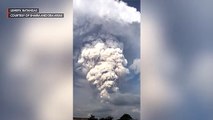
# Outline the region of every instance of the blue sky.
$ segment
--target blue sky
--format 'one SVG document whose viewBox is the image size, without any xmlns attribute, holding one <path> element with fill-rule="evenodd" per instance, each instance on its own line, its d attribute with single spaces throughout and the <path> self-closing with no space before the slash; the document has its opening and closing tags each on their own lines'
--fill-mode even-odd
<svg viewBox="0 0 213 120">
<path fill-rule="evenodd" d="M 135 7 L 139 12 L 141 8 L 141 0 L 122 0 L 125 2 L 130 6 L 131 6 Z"/>
</svg>

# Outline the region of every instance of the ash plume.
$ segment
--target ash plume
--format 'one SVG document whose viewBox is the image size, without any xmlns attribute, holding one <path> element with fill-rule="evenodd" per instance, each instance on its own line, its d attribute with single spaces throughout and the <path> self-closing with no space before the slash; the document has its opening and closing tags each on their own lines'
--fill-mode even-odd
<svg viewBox="0 0 213 120">
<path fill-rule="evenodd" d="M 127 61 L 124 56 L 123 51 L 123 43 L 119 42 L 115 37 L 108 35 L 99 35 L 95 36 L 90 36 L 86 38 L 85 43 L 82 47 L 78 58 L 77 62 L 80 66 L 82 70 L 86 71 L 86 78 L 91 84 L 95 85 L 100 92 L 100 98 L 105 99 L 109 99 L 110 97 L 110 93 L 115 92 L 116 92 L 120 89 L 117 87 L 118 79 L 125 75 L 130 72 L 129 71 L 125 66 L 127 65 Z"/>
<path fill-rule="evenodd" d="M 140 50 L 140 44 L 138 44 L 140 37 L 140 12 L 136 10 L 136 8 L 127 5 L 125 2 L 121 1 L 120 2 L 113 0 L 75 0 L 74 3 L 74 16 L 73 20 L 74 30 L 74 61 L 76 76 L 75 78 L 82 77 L 88 81 L 91 85 L 95 86 L 99 93 L 101 100 L 106 101 L 112 98 L 112 93 L 120 92 L 118 87 L 124 82 L 126 78 L 124 78 L 129 72 L 127 64 L 127 58 L 130 65 L 134 59 L 140 56 L 134 52 Z M 120 87 L 120 91 L 122 91 L 122 87 Z"/>
</svg>

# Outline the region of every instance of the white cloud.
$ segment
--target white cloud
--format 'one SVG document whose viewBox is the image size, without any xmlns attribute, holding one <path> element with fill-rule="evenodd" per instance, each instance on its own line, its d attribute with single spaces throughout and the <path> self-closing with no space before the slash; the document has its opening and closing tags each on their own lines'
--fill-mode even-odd
<svg viewBox="0 0 213 120">
<path fill-rule="evenodd" d="M 141 66 L 140 62 L 141 64 L 140 59 L 135 59 L 132 64 L 131 64 L 129 68 L 134 71 L 135 74 L 139 74 L 140 72 L 140 64 Z"/>
<path fill-rule="evenodd" d="M 140 22 L 140 12 L 137 11 L 136 8 L 128 6 L 125 2 L 121 1 L 120 2 L 113 0 L 77 0 L 75 1 L 74 2 L 74 11 L 79 11 L 77 12 L 85 15 L 87 15 L 86 14 L 90 16 L 96 16 L 100 18 L 104 18 L 106 20 L 110 20 L 112 19 L 118 22 L 129 23 L 136 22 Z"/>
</svg>

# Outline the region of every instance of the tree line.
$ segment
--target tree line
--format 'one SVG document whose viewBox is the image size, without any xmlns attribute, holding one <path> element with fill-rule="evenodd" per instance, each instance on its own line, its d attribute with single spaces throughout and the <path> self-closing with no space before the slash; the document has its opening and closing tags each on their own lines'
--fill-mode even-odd
<svg viewBox="0 0 213 120">
<path fill-rule="evenodd" d="M 88 120 L 113 120 L 113 118 L 114 117 L 110 116 L 103 118 L 97 119 L 99 118 L 97 118 L 93 115 L 92 114 Z M 134 120 L 129 114 L 125 114 L 123 115 L 118 119 L 116 120 Z"/>
</svg>

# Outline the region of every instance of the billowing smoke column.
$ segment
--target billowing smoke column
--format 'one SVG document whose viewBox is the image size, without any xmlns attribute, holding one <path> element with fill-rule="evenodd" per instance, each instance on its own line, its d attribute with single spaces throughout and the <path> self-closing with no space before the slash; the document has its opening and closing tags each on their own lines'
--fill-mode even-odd
<svg viewBox="0 0 213 120">
<path fill-rule="evenodd" d="M 100 35 L 96 36 L 90 36 L 86 38 L 86 41 L 82 48 L 77 62 L 78 62 L 85 71 L 86 69 L 86 79 L 91 83 L 97 87 L 97 88 L 100 92 L 100 97 L 103 99 L 107 99 L 111 98 L 109 93 L 113 92 L 117 92 L 119 88 L 118 89 L 117 85 L 119 78 L 129 73 L 129 71 L 125 66 L 127 65 L 127 61 L 124 56 L 123 53 L 123 44 L 117 40 L 116 39 L 115 37 L 108 35 Z"/>
<path fill-rule="evenodd" d="M 140 45 L 138 44 L 140 39 L 140 12 L 136 8 L 128 6 L 125 2 L 121 1 L 109 0 L 75 0 L 73 5 L 74 15 L 73 21 L 74 29 L 74 61 L 76 76 L 83 77 L 92 85 L 96 86 L 100 94 L 101 101 L 109 100 L 113 97 L 112 93 L 119 92 L 118 84 L 123 82 L 125 75 L 129 73 L 129 68 L 128 70 L 126 57 L 131 64 L 132 60 L 138 58 L 138 54 L 132 54 L 131 50 L 132 51 L 140 51 Z M 124 46 L 126 51 L 124 57 Z"/>
</svg>

